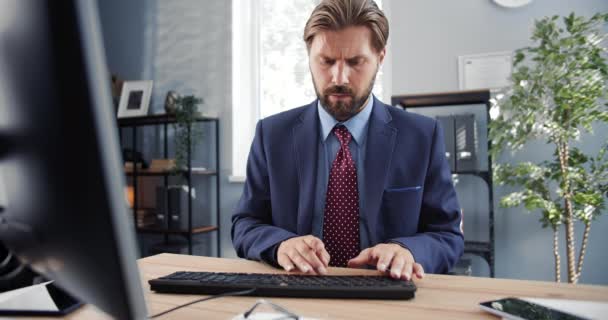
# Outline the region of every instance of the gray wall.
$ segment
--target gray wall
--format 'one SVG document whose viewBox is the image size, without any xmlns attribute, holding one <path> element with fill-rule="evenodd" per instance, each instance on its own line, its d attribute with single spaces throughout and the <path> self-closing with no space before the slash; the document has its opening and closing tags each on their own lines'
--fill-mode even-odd
<svg viewBox="0 0 608 320">
<path fill-rule="evenodd" d="M 167 89 L 176 89 L 185 93 L 194 93 L 205 98 L 204 109 L 218 115 L 221 120 L 221 171 L 222 247 L 224 256 L 235 257 L 230 240 L 230 215 L 242 191 L 242 184 L 227 182 L 231 161 L 231 61 L 230 42 L 231 14 L 230 1 L 221 0 L 209 1 L 184 0 L 174 1 L 142 0 L 126 1 L 104 0 L 99 2 L 109 69 L 128 79 L 152 79 L 156 81 L 152 112 L 162 112 L 162 99 Z M 527 45 L 533 19 L 551 14 L 566 14 L 573 10 L 580 14 L 588 15 L 596 11 L 608 11 L 608 3 L 604 0 L 535 0 L 527 7 L 510 10 L 495 6 L 490 0 L 446 1 L 434 0 L 401 1 L 393 0 L 391 4 L 391 38 L 393 53 L 392 94 L 401 94 L 458 90 L 457 55 L 509 50 Z M 525 279 L 552 280 L 551 232 L 540 228 L 537 214 L 524 214 L 518 209 L 507 210 L 496 208 L 496 269 L 498 277 Z M 593 224 L 582 280 L 587 283 L 608 284 L 608 278 L 604 272 L 608 267 L 608 259 L 604 245 L 608 231 L 608 219 L 604 218 Z M 537 142 L 514 157 L 505 157 L 500 161 L 541 160 L 550 156 L 550 148 Z M 587 151 L 598 150 L 601 137 L 608 136 L 608 128 L 597 128 L 596 137 L 584 137 L 582 147 Z M 152 131 L 140 142 L 154 152 L 158 152 L 155 142 L 157 133 Z M 495 190 L 496 199 L 508 191 L 498 186 Z M 476 263 L 482 270 L 485 265 Z"/>
<path fill-rule="evenodd" d="M 598 11 L 608 12 L 608 0 L 534 0 L 530 5 L 515 9 L 505 9 L 488 0 L 450 1 L 434 0 L 414 1 L 391 1 L 391 37 L 393 59 L 392 88 L 393 95 L 429 92 L 458 91 L 458 68 L 457 59 L 459 55 L 513 50 L 530 44 L 529 38 L 534 19 L 556 14 L 566 15 L 573 11 L 580 15 L 589 16 Z M 496 277 L 542 280 L 553 280 L 552 231 L 540 228 L 539 213 L 524 214 L 522 209 L 504 209 L 495 205 L 495 225 Z M 581 283 L 608 284 L 608 277 L 605 272 L 608 268 L 608 251 L 605 244 L 608 232 L 608 217 L 602 217 L 592 225 Z M 506 154 L 499 162 L 540 161 L 550 158 L 553 149 L 542 143 L 532 143 L 513 156 Z M 606 126 L 596 126 L 595 136 L 583 136 L 579 146 L 586 152 L 597 152 L 608 133 Z M 474 197 L 477 193 L 459 192 L 464 207 L 471 202 L 485 201 L 483 196 Z M 495 202 L 511 190 L 504 187 L 494 187 Z M 474 273 L 487 274 L 487 268 L 480 260 L 476 260 Z M 565 262 L 565 239 L 560 241 L 562 262 Z M 482 238 L 473 230 L 465 235 L 471 238 Z M 578 247 L 582 236 L 581 228 L 577 228 Z M 565 263 L 561 268 L 565 272 Z"/>
</svg>

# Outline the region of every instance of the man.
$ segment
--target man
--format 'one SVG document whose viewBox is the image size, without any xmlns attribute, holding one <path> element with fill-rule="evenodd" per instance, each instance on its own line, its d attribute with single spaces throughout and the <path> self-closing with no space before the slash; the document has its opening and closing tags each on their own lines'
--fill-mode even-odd
<svg viewBox="0 0 608 320">
<path fill-rule="evenodd" d="M 371 94 L 377 72 L 385 56 L 389 22 L 372 0 L 324 0 L 315 8 L 305 27 L 304 36 L 308 52 L 310 68 L 318 100 L 311 104 L 272 116 L 258 122 L 247 165 L 247 178 L 243 193 L 232 219 L 232 239 L 238 255 L 250 259 L 261 260 L 289 271 L 293 270 L 314 274 L 325 274 L 328 266 L 354 267 L 373 266 L 395 278 L 410 280 L 413 274 L 422 279 L 424 272 L 445 273 L 453 266 L 463 252 L 463 237 L 459 227 L 461 216 L 445 155 L 442 129 L 435 120 L 412 114 L 384 104 Z"/>
</svg>

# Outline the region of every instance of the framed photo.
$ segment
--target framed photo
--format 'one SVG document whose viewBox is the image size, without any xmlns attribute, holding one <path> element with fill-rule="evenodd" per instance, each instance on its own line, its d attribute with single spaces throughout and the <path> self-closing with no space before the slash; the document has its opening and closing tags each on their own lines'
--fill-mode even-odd
<svg viewBox="0 0 608 320">
<path fill-rule="evenodd" d="M 149 107 L 153 84 L 153 81 L 149 80 L 150 81 L 125 81 L 123 86 L 119 103 L 118 114 L 118 118 L 122 118 L 147 115 Z"/>
</svg>

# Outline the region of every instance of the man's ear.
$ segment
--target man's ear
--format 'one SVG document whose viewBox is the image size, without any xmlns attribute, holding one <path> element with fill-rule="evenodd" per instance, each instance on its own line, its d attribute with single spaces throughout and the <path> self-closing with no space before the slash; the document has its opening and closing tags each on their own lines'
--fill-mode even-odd
<svg viewBox="0 0 608 320">
<path fill-rule="evenodd" d="M 384 47 L 378 54 L 378 62 L 379 66 L 382 65 L 383 62 L 386 55 L 386 47 Z"/>
</svg>

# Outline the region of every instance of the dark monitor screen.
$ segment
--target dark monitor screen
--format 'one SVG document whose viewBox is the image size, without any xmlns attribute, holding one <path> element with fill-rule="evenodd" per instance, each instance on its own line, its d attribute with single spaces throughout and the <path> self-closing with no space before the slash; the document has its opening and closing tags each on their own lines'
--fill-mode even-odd
<svg viewBox="0 0 608 320">
<path fill-rule="evenodd" d="M 136 261 L 137 257 L 132 220 L 128 218 L 127 204 L 124 195 L 125 180 L 119 152 L 118 133 L 109 90 L 109 80 L 99 26 L 96 1 L 84 0 L 41 1 L 3 0 L 0 12 L 0 183 L 3 191 L 0 198 L 0 240 L 24 262 L 76 297 L 96 306 L 119 319 L 142 319 L 147 316 Z"/>
</svg>

